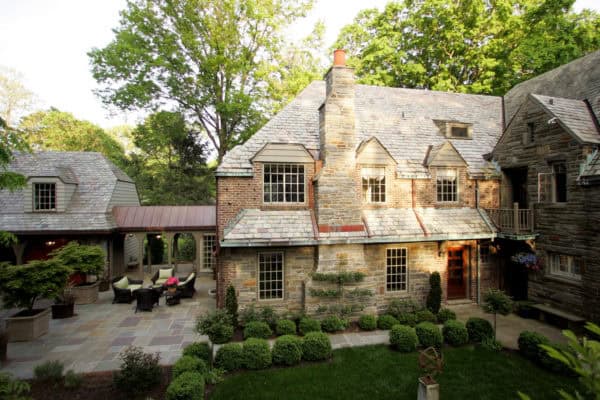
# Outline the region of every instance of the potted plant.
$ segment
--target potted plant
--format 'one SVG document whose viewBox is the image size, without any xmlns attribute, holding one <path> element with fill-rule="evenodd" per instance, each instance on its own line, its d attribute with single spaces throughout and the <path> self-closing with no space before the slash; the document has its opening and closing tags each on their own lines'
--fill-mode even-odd
<svg viewBox="0 0 600 400">
<path fill-rule="evenodd" d="M 59 293 L 55 299 L 55 303 L 51 306 L 52 312 L 52 318 L 56 319 L 71 318 L 74 314 L 74 310 L 75 298 L 72 292 L 73 285 L 69 282 L 64 289 Z"/>
<path fill-rule="evenodd" d="M 70 279 L 74 284 L 71 291 L 75 299 L 75 304 L 88 304 L 93 303 L 98 299 L 99 283 L 97 277 L 104 270 L 106 259 L 104 251 L 98 246 L 81 245 L 73 241 L 49 254 L 62 264 L 70 268 L 74 272 Z"/>
<path fill-rule="evenodd" d="M 176 277 L 169 277 L 165 283 L 164 284 L 165 287 L 167 288 L 168 292 L 172 293 L 176 292 L 178 284 L 179 284 L 179 279 Z"/>
<path fill-rule="evenodd" d="M 6 328 L 10 342 L 32 340 L 46 333 L 49 329 L 50 309 L 34 309 L 35 301 L 40 298 L 55 298 L 64 288 L 71 270 L 56 260 L 34 260 L 25 265 L 16 266 L 5 264 L 0 264 L 0 294 L 6 308 L 25 308 L 12 316 L 6 319 Z"/>
</svg>

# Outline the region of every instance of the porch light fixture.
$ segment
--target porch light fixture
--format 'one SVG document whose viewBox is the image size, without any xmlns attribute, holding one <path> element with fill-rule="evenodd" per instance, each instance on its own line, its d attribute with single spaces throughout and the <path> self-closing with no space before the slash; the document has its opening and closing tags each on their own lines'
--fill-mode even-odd
<svg viewBox="0 0 600 400">
<path fill-rule="evenodd" d="M 56 244 L 56 242 L 54 241 L 46 241 L 45 244 L 47 246 L 52 246 Z"/>
<path fill-rule="evenodd" d="M 159 233 L 157 236 L 156 234 L 156 239 L 161 239 L 161 235 Z"/>
</svg>

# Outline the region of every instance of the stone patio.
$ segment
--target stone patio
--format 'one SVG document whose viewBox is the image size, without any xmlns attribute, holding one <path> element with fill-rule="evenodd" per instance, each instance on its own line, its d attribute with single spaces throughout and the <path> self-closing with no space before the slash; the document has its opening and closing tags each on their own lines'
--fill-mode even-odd
<svg viewBox="0 0 600 400">
<path fill-rule="evenodd" d="M 130 345 L 142 347 L 145 352 L 160 352 L 161 364 L 172 364 L 181 354 L 182 348 L 195 341 L 208 339 L 204 336 L 196 334 L 194 328 L 197 316 L 215 308 L 215 299 L 208 296 L 208 291 L 216 286 L 211 273 L 200 273 L 196 281 L 196 293 L 193 299 L 182 299 L 180 305 L 166 307 L 164 298 L 160 298 L 159 305 L 151 312 L 135 312 L 135 301 L 130 304 L 112 304 L 113 294 L 112 290 L 100 293 L 99 301 L 89 305 L 79 305 L 75 307 L 76 317 L 59 320 L 51 320 L 49 333 L 31 342 L 8 343 L 8 362 L 2 365 L 1 371 L 7 371 L 18 377 L 25 378 L 31 377 L 35 366 L 48 360 L 59 360 L 64 363 L 65 370 L 72 369 L 77 372 L 107 371 L 117 369 L 120 364 L 119 353 Z M 150 284 L 150 279 L 146 276 L 145 285 Z M 179 270 L 178 275 L 184 275 L 183 271 Z"/>
</svg>

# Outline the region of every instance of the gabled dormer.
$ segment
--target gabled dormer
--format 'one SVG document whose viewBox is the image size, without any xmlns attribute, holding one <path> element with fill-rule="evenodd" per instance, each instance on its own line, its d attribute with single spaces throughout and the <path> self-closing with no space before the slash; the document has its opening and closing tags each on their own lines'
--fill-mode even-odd
<svg viewBox="0 0 600 400">
<path fill-rule="evenodd" d="M 39 212 L 43 213 L 48 212 L 64 212 L 67 210 L 78 184 L 77 179 L 71 168 L 65 167 L 57 167 L 46 173 L 34 176 L 29 176 L 27 180 L 27 185 L 23 192 L 24 196 L 23 199 L 25 212 Z"/>
<path fill-rule="evenodd" d="M 372 137 L 361 142 L 356 151 L 356 163 L 360 170 L 363 203 L 385 204 L 388 200 L 387 191 L 388 186 L 392 184 L 395 174 L 397 163 L 390 153 L 380 141 L 376 137 Z"/>
<path fill-rule="evenodd" d="M 467 163 L 450 141 L 447 141 L 437 146 L 431 147 L 427 155 L 424 166 L 428 167 L 431 175 L 434 180 L 436 188 L 436 203 L 439 205 L 447 205 L 460 204 L 461 198 L 461 193 L 465 190 L 460 188 L 464 185 L 464 180 L 461 176 L 466 177 L 466 171 Z"/>
</svg>

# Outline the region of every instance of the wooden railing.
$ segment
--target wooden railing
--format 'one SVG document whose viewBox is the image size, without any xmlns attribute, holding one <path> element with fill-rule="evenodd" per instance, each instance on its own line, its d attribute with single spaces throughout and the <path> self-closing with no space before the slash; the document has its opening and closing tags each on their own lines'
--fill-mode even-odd
<svg viewBox="0 0 600 400">
<path fill-rule="evenodd" d="M 499 231 L 507 233 L 512 233 L 516 234 L 533 232 L 534 228 L 534 223 L 533 210 L 529 209 L 519 209 L 518 203 L 514 203 L 512 208 L 490 209 L 485 209 L 491 220 Z"/>
</svg>

